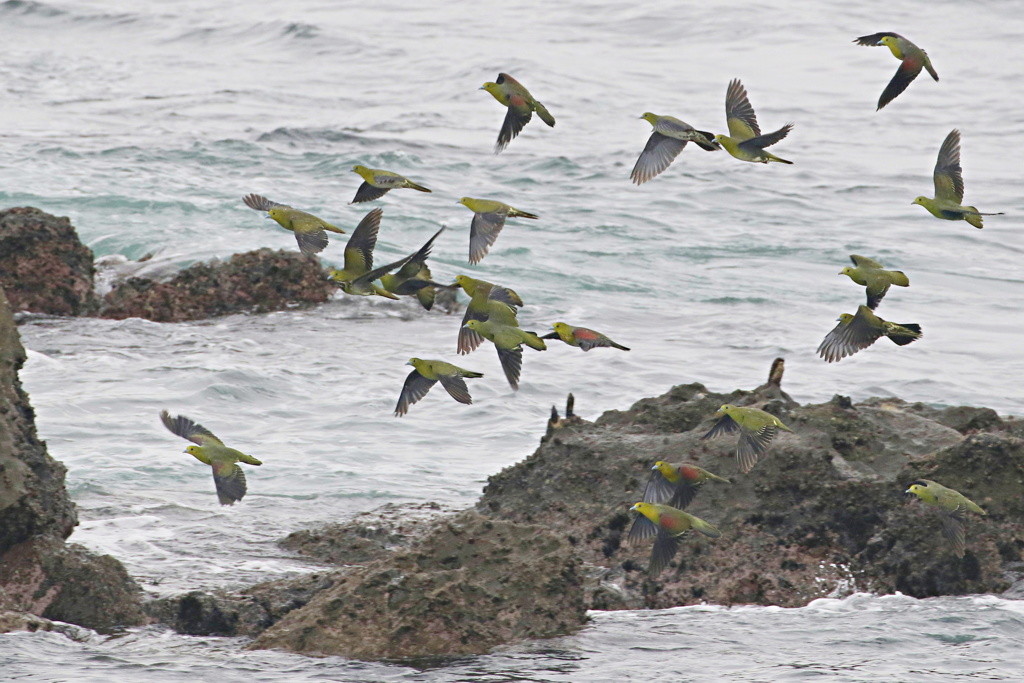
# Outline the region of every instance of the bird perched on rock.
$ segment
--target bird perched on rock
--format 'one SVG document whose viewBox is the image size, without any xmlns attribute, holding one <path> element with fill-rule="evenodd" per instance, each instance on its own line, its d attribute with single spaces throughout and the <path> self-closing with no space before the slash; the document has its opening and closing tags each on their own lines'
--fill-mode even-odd
<svg viewBox="0 0 1024 683">
<path fill-rule="evenodd" d="M 382 211 L 378 208 L 370 211 L 360 222 L 352 234 L 345 248 L 344 255 L 344 266 L 342 270 L 332 269 L 328 277 L 341 285 L 342 290 L 349 294 L 365 296 L 377 295 L 397 300 L 398 296 L 384 289 L 373 282 L 385 274 L 402 266 L 416 255 L 415 254 L 378 268 L 373 269 L 373 253 L 377 240 Z"/>
<path fill-rule="evenodd" d="M 293 208 L 287 205 L 277 203 L 263 196 L 255 194 L 248 194 L 243 197 L 244 203 L 249 207 L 256 210 L 267 212 L 267 218 L 271 218 L 284 228 L 293 232 L 301 252 L 307 255 L 314 255 L 324 250 L 328 244 L 327 231 L 344 234 L 345 231 L 311 214 Z"/>
<path fill-rule="evenodd" d="M 483 337 L 465 324 L 472 320 L 485 321 L 493 317 L 496 322 L 518 326 L 516 318 L 518 308 L 524 305 L 516 291 L 464 275 L 456 275 L 455 285 L 461 286 L 471 300 L 465 312 L 459 334 L 457 349 L 459 354 L 468 354 L 482 343 Z"/>
<path fill-rule="evenodd" d="M 485 321 L 473 320 L 467 321 L 466 326 L 494 344 L 506 378 L 513 390 L 518 390 L 518 386 L 522 363 L 522 344 L 541 351 L 546 350 L 546 343 L 534 333 L 520 329 L 517 325 L 505 324 L 497 321 L 492 318 Z"/>
<path fill-rule="evenodd" d="M 425 396 L 433 385 L 439 381 L 446 391 L 457 401 L 464 404 L 472 404 L 472 399 L 463 378 L 478 378 L 483 377 L 482 373 L 470 371 L 440 360 L 424 360 L 412 357 L 407 364 L 413 366 L 414 370 L 408 375 L 403 386 L 394 416 L 406 415 L 410 406 Z"/>
<path fill-rule="evenodd" d="M 886 46 L 901 63 L 897 71 L 879 98 L 876 110 L 880 110 L 905 90 L 916 77 L 924 67 L 936 82 L 939 79 L 926 52 L 910 41 L 896 33 L 888 32 L 882 32 L 874 34 L 857 38 L 853 42 L 863 46 Z"/>
<path fill-rule="evenodd" d="M 415 296 L 422 306 L 429 311 L 433 307 L 437 287 L 450 289 L 451 285 L 444 285 L 434 282 L 429 268 L 426 264 L 426 260 L 430 255 L 433 244 L 437 237 L 446 229 L 443 225 L 440 230 L 436 233 L 394 273 L 386 274 L 380 277 L 381 284 L 385 290 L 393 294 Z"/>
<path fill-rule="evenodd" d="M 518 218 L 539 219 L 537 215 L 516 209 L 508 205 L 498 201 L 487 199 L 476 199 L 463 196 L 458 202 L 470 209 L 475 214 L 471 224 L 469 248 L 469 263 L 475 264 L 482 260 L 496 240 L 507 218 Z"/>
<path fill-rule="evenodd" d="M 957 491 L 930 480 L 921 479 L 912 483 L 904 493 L 908 495 L 913 494 L 925 503 L 940 508 L 943 512 L 943 533 L 946 539 L 950 544 L 955 555 L 959 558 L 963 558 L 965 553 L 966 537 L 966 512 L 970 511 L 983 515 L 987 515 L 985 511 L 973 502 Z"/>
<path fill-rule="evenodd" d="M 856 284 L 865 286 L 866 290 L 868 308 L 875 309 L 892 285 L 904 287 L 909 286 L 909 278 L 901 271 L 893 271 L 885 270 L 881 264 L 871 259 L 857 255 L 850 255 L 850 259 L 854 263 L 854 267 L 845 267 L 838 274 L 849 276 Z"/>
<path fill-rule="evenodd" d="M 933 216 L 948 220 L 964 220 L 976 228 L 983 228 L 982 216 L 1003 215 L 1002 213 L 982 213 L 972 206 L 962 206 L 964 187 L 960 162 L 960 134 L 958 129 L 953 129 L 946 137 L 940 149 L 933 174 L 935 198 L 920 196 L 911 203 L 920 205 L 927 209 Z"/>
<path fill-rule="evenodd" d="M 495 154 L 500 153 L 520 132 L 531 119 L 534 111 L 550 127 L 554 127 L 555 119 L 540 102 L 535 99 L 524 86 L 507 74 L 500 72 L 495 82 L 486 82 L 479 88 L 490 93 L 498 102 L 507 107 L 508 111 L 502 125 L 494 150 Z"/>
<path fill-rule="evenodd" d="M 631 180 L 638 185 L 654 178 L 667 168 L 689 142 L 693 142 L 706 151 L 715 151 L 721 149 L 721 145 L 716 142 L 712 133 L 697 130 L 688 124 L 672 116 L 662 116 L 647 112 L 640 117 L 653 125 L 653 131 L 643 151 L 639 157 L 631 173 Z"/>
<path fill-rule="evenodd" d="M 710 538 L 719 538 L 721 534 L 714 526 L 695 516 L 667 505 L 644 502 L 637 502 L 629 509 L 639 513 L 627 535 L 628 541 L 632 544 L 654 536 L 655 540 L 648 569 L 649 576 L 654 576 L 661 572 L 674 557 L 681 542 L 682 536 L 692 529 Z"/>
<path fill-rule="evenodd" d="M 201 462 L 211 466 L 217 495 L 221 505 L 232 505 L 244 497 L 247 490 L 246 479 L 243 471 L 236 463 L 241 462 L 258 466 L 263 463 L 254 457 L 228 447 L 208 430 L 185 416 L 172 417 L 165 409 L 159 414 L 163 424 L 173 433 L 195 444 L 187 447 L 184 452 L 189 453 Z"/>
<path fill-rule="evenodd" d="M 738 79 L 734 79 L 728 85 L 726 101 L 726 112 L 729 135 L 715 135 L 715 140 L 719 143 L 734 157 L 744 161 L 762 163 L 777 162 L 787 164 L 793 163 L 771 154 L 764 149 L 784 139 L 793 127 L 793 123 L 788 123 L 777 131 L 762 135 L 759 128 L 754 110 L 750 103 L 744 87 Z"/>
<path fill-rule="evenodd" d="M 879 337 L 886 336 L 898 345 L 904 346 L 923 336 L 920 325 L 912 323 L 899 324 L 886 321 L 877 316 L 865 305 L 860 305 L 856 314 L 841 314 L 838 319 L 839 323 L 823 340 L 818 348 L 819 355 L 828 362 L 836 362 L 873 344 Z"/>
<path fill-rule="evenodd" d="M 363 178 L 364 182 L 358 187 L 354 198 L 351 203 L 358 203 L 370 201 L 380 198 L 390 190 L 395 189 L 409 188 L 430 194 L 431 190 L 411 181 L 396 173 L 384 170 L 370 169 L 361 165 L 355 165 L 351 170 Z"/>
<path fill-rule="evenodd" d="M 615 342 L 605 335 L 590 329 L 582 327 L 574 327 L 562 322 L 557 322 L 552 325 L 554 331 L 543 336 L 542 339 L 560 339 L 568 345 L 580 348 L 585 352 L 596 347 L 611 347 L 626 351 L 630 349 Z"/>
<path fill-rule="evenodd" d="M 732 482 L 690 463 L 674 464 L 658 460 L 654 465 L 644 492 L 644 501 L 650 503 L 662 503 L 681 510 L 686 508 L 692 501 L 700 487 L 708 481 L 714 480 L 726 483 Z"/>
<path fill-rule="evenodd" d="M 735 455 L 740 472 L 747 473 L 753 468 L 760 456 L 764 454 L 779 429 L 794 432 L 775 416 L 762 410 L 750 407 L 739 407 L 724 403 L 714 417 L 721 418 L 700 440 L 706 440 L 724 433 L 740 432 Z"/>
</svg>

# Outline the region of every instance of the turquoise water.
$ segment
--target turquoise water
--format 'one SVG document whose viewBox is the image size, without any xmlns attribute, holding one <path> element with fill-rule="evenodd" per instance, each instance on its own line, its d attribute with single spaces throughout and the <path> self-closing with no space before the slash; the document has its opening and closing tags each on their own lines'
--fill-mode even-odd
<svg viewBox="0 0 1024 683">
<path fill-rule="evenodd" d="M 511 2 L 493 10 L 465 2 L 403 7 L 362 3 L 195 1 L 153 4 L 98 0 L 0 3 L 5 55 L 0 65 L 0 207 L 30 205 L 69 218 L 98 257 L 153 257 L 140 272 L 158 275 L 191 263 L 262 247 L 295 249 L 293 237 L 240 202 L 251 191 L 294 205 L 351 229 L 371 206 L 348 205 L 360 180 L 348 169 L 356 163 L 403 173 L 435 192 L 392 191 L 384 198 L 379 260 L 412 253 L 444 223 L 431 266 L 441 280 L 462 272 L 511 286 L 524 297 L 523 326 L 541 331 L 556 320 L 598 328 L 634 351 L 526 350 L 520 392 L 510 392 L 491 348 L 456 357 L 457 316 L 423 312 L 410 302 L 339 298 L 317 309 L 185 323 L 30 318 L 19 328 L 31 357 L 22 375 L 52 455 L 63 461 L 83 521 L 71 539 L 120 558 L 151 595 L 237 585 L 309 568 L 273 545 L 283 534 L 395 501 L 470 505 L 488 476 L 532 453 L 551 407 L 571 391 L 588 419 L 691 380 L 721 391 L 761 384 L 774 357 L 786 357 L 785 388 L 801 402 L 888 394 L 935 404 L 985 405 L 1010 414 L 1024 414 L 1020 311 L 1024 305 L 1018 151 L 1024 143 L 1018 72 L 1024 53 L 1024 17 L 1004 3 L 907 3 L 827 9 L 815 2 L 661 4 Z M 949 680 L 884 662 L 911 660 L 927 643 L 930 668 L 975 678 L 1014 670 L 1003 645 L 1020 624 L 1016 604 L 982 597 L 904 603 L 861 597 L 887 616 L 877 640 L 865 640 L 854 617 L 836 618 L 837 640 L 859 644 L 850 659 L 825 643 L 811 650 L 821 611 L 764 609 L 599 614 L 583 634 L 425 672 L 240 651 L 237 641 L 185 638 L 147 629 L 113 640 L 25 634 L 0 638 L 0 653 L 18 660 L 25 680 L 103 680 L 144 670 L 154 680 L 186 680 L 212 666 L 226 679 L 289 680 L 584 680 L 680 680 L 679 669 L 651 669 L 652 654 L 630 639 L 638 623 L 653 623 L 669 642 L 693 618 L 719 657 L 698 665 L 739 681 L 827 675 L 840 680 Z M 664 174 L 638 188 L 627 177 L 650 132 L 643 111 L 674 115 L 700 128 L 722 131 L 726 83 L 741 77 L 765 131 L 794 120 L 794 132 L 774 149 L 794 166 L 748 164 L 688 147 Z M 837 317 L 863 302 L 863 291 L 838 274 L 852 252 L 908 272 L 913 286 L 890 292 L 878 311 L 885 319 L 922 324 L 925 338 L 903 349 L 883 341 L 839 364 L 824 364 L 814 351 Z M 165 431 L 156 416 L 163 409 L 187 415 L 266 464 L 248 471 L 249 495 L 232 509 L 217 506 L 208 471 L 180 452 L 186 444 Z M 933 218 L 910 201 L 928 193 L 938 146 L 952 127 L 961 129 L 966 201 L 993 212 L 984 230 Z M 436 388 L 401 420 L 391 416 L 412 356 L 443 358 L 487 375 L 471 384 L 473 406 L 457 405 Z M 502 70 L 519 78 L 559 121 L 553 130 L 534 120 L 499 157 L 490 153 L 505 110 L 478 87 Z M 856 47 L 853 37 L 895 29 L 927 49 L 942 81 L 921 77 L 881 113 L 874 104 L 899 63 L 885 50 Z M 481 265 L 466 265 L 470 213 L 455 202 L 460 196 L 491 197 L 542 216 L 539 221 L 511 220 Z M 974 628 L 942 630 L 953 642 L 921 636 L 924 623 L 967 609 Z M 748 618 L 758 622 L 740 646 L 715 645 Z M 322 260 L 338 264 L 344 246 L 333 238 Z M 970 669 L 961 654 L 978 650 L 991 659 Z M 913 605 L 912 618 L 885 611 L 892 605 Z"/>
</svg>

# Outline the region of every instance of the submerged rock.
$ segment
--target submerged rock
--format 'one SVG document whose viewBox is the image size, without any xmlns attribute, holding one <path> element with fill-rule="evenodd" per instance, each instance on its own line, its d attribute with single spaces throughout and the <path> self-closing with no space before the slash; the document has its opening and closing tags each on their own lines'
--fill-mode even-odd
<svg viewBox="0 0 1024 683">
<path fill-rule="evenodd" d="M 94 291 L 93 253 L 82 244 L 68 218 L 56 217 L 32 207 L 18 207 L 0 211 L 0 288 L 6 291 L 12 310 L 71 316 L 94 314 L 99 306 L 99 300 Z"/>
<path fill-rule="evenodd" d="M 69 622 L 104 632 L 144 622 L 141 590 L 118 561 L 111 557 L 97 555 L 80 546 L 63 543 L 77 523 L 76 510 L 64 487 L 65 467 L 49 456 L 35 431 L 34 414 L 18 378 L 25 357 L 7 300 L 0 289 L 0 609 L 30 613 L 50 619 Z"/>
</svg>

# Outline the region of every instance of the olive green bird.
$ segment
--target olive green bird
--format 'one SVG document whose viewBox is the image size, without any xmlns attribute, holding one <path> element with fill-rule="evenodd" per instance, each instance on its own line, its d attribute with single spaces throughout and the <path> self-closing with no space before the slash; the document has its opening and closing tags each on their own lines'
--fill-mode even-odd
<svg viewBox="0 0 1024 683">
<path fill-rule="evenodd" d="M 964 558 L 966 546 L 966 512 L 970 511 L 983 515 L 987 515 L 985 511 L 972 501 L 957 491 L 930 480 L 921 479 L 912 483 L 904 493 L 908 495 L 913 494 L 925 503 L 942 509 L 943 534 L 958 558 Z"/>
<path fill-rule="evenodd" d="M 370 211 L 360 222 L 352 234 L 345 248 L 344 255 L 344 269 L 332 269 L 328 278 L 340 284 L 342 290 L 348 294 L 364 296 L 376 295 L 397 300 L 399 297 L 373 282 L 393 270 L 401 267 L 416 255 L 410 255 L 401 260 L 373 269 L 373 253 L 377 240 L 382 211 L 378 208 Z"/>
<path fill-rule="evenodd" d="M 788 123 L 775 132 L 762 135 L 752 106 L 749 101 L 746 90 L 739 79 L 734 79 L 728 85 L 725 105 L 729 135 L 718 135 L 714 138 L 734 157 L 743 161 L 762 163 L 777 162 L 787 164 L 794 163 L 776 156 L 763 149 L 777 143 L 787 136 L 794 124 Z"/>
<path fill-rule="evenodd" d="M 464 197 L 457 201 L 475 213 L 471 223 L 469 247 L 469 263 L 475 264 L 481 261 L 495 242 L 504 225 L 507 218 L 518 218 L 539 219 L 537 215 L 516 209 L 511 206 L 495 200 Z"/>
<path fill-rule="evenodd" d="M 415 296 L 424 309 L 431 310 L 434 302 L 437 288 L 451 288 L 451 285 L 445 285 L 434 282 L 429 268 L 426 264 L 426 260 L 430 256 L 433 244 L 436 239 L 446 228 L 442 226 L 440 230 L 436 233 L 394 273 L 386 274 L 380 277 L 381 284 L 386 291 L 401 296 Z"/>
<path fill-rule="evenodd" d="M 663 461 L 657 461 L 654 465 L 649 479 L 644 491 L 644 501 L 651 503 L 662 503 L 681 510 L 686 508 L 693 500 L 701 486 L 712 480 L 727 483 L 732 482 L 695 465 L 687 463 L 673 464 Z"/>
<path fill-rule="evenodd" d="M 394 172 L 376 169 L 370 169 L 361 165 L 355 165 L 351 170 L 363 178 L 364 182 L 358 187 L 354 198 L 351 203 L 359 203 L 371 201 L 380 198 L 390 190 L 406 188 L 412 189 L 427 193 L 432 191 Z"/>
<path fill-rule="evenodd" d="M 652 133 L 644 149 L 638 159 L 631 173 L 631 179 L 635 184 L 639 185 L 652 179 L 667 169 L 672 162 L 690 141 L 708 151 L 715 151 L 721 149 L 721 145 L 714 139 L 714 134 L 706 131 L 698 131 L 688 124 L 674 117 L 657 115 L 647 111 L 640 118 L 649 122 L 653 127 Z"/>
<path fill-rule="evenodd" d="M 518 390 L 522 364 L 522 343 L 539 351 L 547 350 L 546 343 L 534 333 L 520 329 L 517 325 L 512 325 L 499 322 L 492 318 L 485 321 L 470 320 L 465 325 L 494 344 L 506 378 L 513 390 Z"/>
<path fill-rule="evenodd" d="M 960 131 L 954 128 L 946 137 L 940 149 L 933 174 L 935 198 L 920 196 L 911 203 L 923 206 L 935 217 L 948 220 L 964 220 L 978 229 L 984 228 L 982 216 L 1003 215 L 1002 213 L 982 213 L 972 206 L 962 206 L 964 187 L 960 162 Z"/>
<path fill-rule="evenodd" d="M 667 505 L 645 502 L 637 502 L 629 510 L 639 512 L 627 535 L 627 539 L 631 545 L 654 536 L 655 540 L 648 569 L 649 576 L 655 576 L 663 570 L 673 558 L 678 550 L 683 536 L 692 529 L 707 537 L 715 539 L 721 536 L 720 531 L 710 524 L 695 516 Z"/>
<path fill-rule="evenodd" d="M 630 352 L 630 348 L 618 344 L 602 333 L 583 327 L 574 327 L 562 322 L 557 322 L 552 325 L 554 331 L 543 336 L 542 339 L 560 339 L 568 345 L 580 348 L 585 352 L 597 347 L 610 347 Z"/>
<path fill-rule="evenodd" d="M 841 314 L 838 319 L 839 323 L 833 330 L 828 333 L 819 346 L 817 351 L 820 356 L 828 362 L 836 362 L 869 346 L 882 336 L 888 337 L 899 346 L 904 346 L 920 338 L 923 334 L 920 325 L 913 323 L 898 324 L 884 320 L 877 316 L 866 305 L 860 305 L 856 314 Z"/>
<path fill-rule="evenodd" d="M 853 42 L 863 46 L 886 46 L 901 63 L 895 74 L 879 98 L 876 111 L 881 109 L 903 92 L 918 75 L 924 67 L 934 80 L 938 82 L 939 78 L 934 69 L 926 52 L 910 41 L 896 33 L 888 32 L 881 32 L 874 34 L 857 38 Z"/>
<path fill-rule="evenodd" d="M 255 194 L 248 194 L 243 197 L 243 202 L 249 207 L 256 210 L 267 212 L 267 218 L 273 219 L 282 227 L 293 232 L 301 252 L 306 255 L 314 255 L 324 250 L 328 244 L 327 231 L 344 234 L 345 230 L 339 228 L 311 214 L 293 208 L 287 205 L 277 203 L 263 196 Z"/>
<path fill-rule="evenodd" d="M 740 472 L 745 474 L 750 472 L 757 462 L 760 456 L 764 454 L 779 429 L 794 432 L 775 416 L 762 410 L 750 407 L 739 407 L 724 403 L 714 417 L 720 419 L 700 440 L 706 440 L 725 433 L 740 432 L 735 455 Z"/>
<path fill-rule="evenodd" d="M 500 103 L 508 108 L 493 153 L 498 154 L 517 136 L 531 119 L 534 111 L 550 127 L 554 127 L 555 119 L 540 102 L 535 99 L 524 86 L 507 74 L 500 72 L 495 82 L 486 82 L 479 88 L 488 92 Z"/>
<path fill-rule="evenodd" d="M 403 386 L 394 414 L 396 417 L 406 414 L 410 406 L 424 397 L 435 383 L 439 382 L 452 398 L 463 404 L 472 404 L 472 399 L 463 378 L 482 378 L 483 374 L 461 368 L 441 360 L 424 360 L 417 358 L 412 358 L 406 363 L 415 369 L 408 375 Z"/>
<path fill-rule="evenodd" d="M 246 478 L 243 471 L 236 463 L 241 462 L 258 466 L 263 463 L 254 457 L 228 447 L 208 430 L 185 416 L 173 417 L 165 410 L 160 413 L 161 420 L 169 431 L 195 444 L 187 447 L 184 452 L 189 453 L 202 463 L 211 466 L 216 492 L 221 505 L 232 505 L 243 498 L 247 491 Z"/>
<path fill-rule="evenodd" d="M 454 284 L 461 287 L 472 298 L 466 308 L 459 334 L 457 348 L 459 354 L 468 354 L 479 346 L 484 340 L 482 336 L 465 324 L 473 319 L 482 322 L 492 318 L 497 322 L 518 327 L 517 310 L 524 304 L 516 291 L 464 275 L 457 275 Z"/>
<path fill-rule="evenodd" d="M 866 287 L 867 305 L 872 310 L 876 309 L 882 299 L 892 285 L 908 287 L 910 283 L 908 277 L 901 271 L 893 271 L 885 270 L 881 264 L 871 259 L 857 255 L 850 255 L 850 259 L 854 263 L 854 267 L 845 267 L 838 274 L 846 275 L 857 284 Z"/>
</svg>

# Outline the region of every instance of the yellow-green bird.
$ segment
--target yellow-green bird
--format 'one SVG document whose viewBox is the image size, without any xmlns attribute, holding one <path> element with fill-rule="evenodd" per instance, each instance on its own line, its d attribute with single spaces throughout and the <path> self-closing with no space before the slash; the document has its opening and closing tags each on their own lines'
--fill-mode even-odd
<svg viewBox="0 0 1024 683">
<path fill-rule="evenodd" d="M 431 310 L 433 305 L 437 287 L 450 289 L 451 285 L 445 285 L 434 282 L 429 268 L 426 264 L 426 260 L 430 255 L 433 244 L 437 237 L 446 229 L 443 225 L 405 264 L 394 273 L 386 274 L 380 277 L 381 284 L 385 290 L 397 295 L 415 296 L 421 305 L 427 310 Z"/>
<path fill-rule="evenodd" d="M 506 378 L 513 390 L 518 390 L 519 379 L 522 365 L 522 344 L 541 351 L 546 350 L 546 343 L 534 333 L 520 329 L 519 327 L 489 319 L 485 321 L 470 320 L 465 325 L 494 344 Z"/>
<path fill-rule="evenodd" d="M 539 219 L 537 215 L 516 209 L 511 206 L 495 200 L 463 197 L 458 202 L 474 212 L 474 217 L 471 223 L 471 228 L 469 246 L 469 263 L 475 264 L 482 260 L 496 240 L 507 218 L 518 218 Z"/>
<path fill-rule="evenodd" d="M 658 460 L 654 465 L 644 492 L 644 501 L 650 503 L 662 503 L 678 509 L 684 509 L 691 503 L 700 487 L 707 482 L 712 480 L 727 483 L 731 482 L 691 463 L 674 464 Z"/>
<path fill-rule="evenodd" d="M 649 576 L 655 576 L 667 566 L 677 552 L 683 536 L 692 529 L 710 538 L 718 538 L 722 535 L 717 528 L 695 516 L 667 505 L 645 502 L 637 502 L 629 509 L 639 513 L 627 535 L 627 540 L 632 544 L 655 536 L 654 544 L 648 570 Z"/>
<path fill-rule="evenodd" d="M 472 320 L 485 321 L 493 317 L 496 322 L 517 326 L 517 308 L 523 306 L 523 301 L 514 290 L 464 275 L 456 275 L 455 285 L 462 287 L 471 300 L 465 312 L 459 334 L 457 348 L 459 354 L 468 354 L 479 346 L 483 341 L 483 337 L 465 324 Z"/>
<path fill-rule="evenodd" d="M 943 512 L 943 534 L 950 544 L 955 555 L 959 558 L 964 558 L 966 542 L 966 512 L 970 511 L 983 515 L 987 515 L 985 511 L 972 501 L 957 491 L 930 480 L 921 479 L 912 483 L 904 493 L 908 495 L 913 494 L 927 504 L 940 508 Z"/>
<path fill-rule="evenodd" d="M 360 203 L 378 199 L 392 189 L 408 188 L 428 193 L 432 191 L 394 172 L 377 169 L 370 169 L 361 165 L 355 165 L 351 170 L 363 178 L 364 182 L 358 187 L 354 198 L 351 203 Z"/>
<path fill-rule="evenodd" d="M 241 462 L 258 466 L 263 463 L 254 457 L 228 447 L 208 430 L 185 416 L 173 417 L 165 410 L 160 412 L 160 418 L 169 431 L 195 444 L 187 447 L 184 452 L 189 453 L 202 463 L 211 466 L 217 495 L 221 505 L 231 505 L 245 497 L 247 489 L 246 479 L 243 471 L 236 463 Z"/>
<path fill-rule="evenodd" d="M 397 300 L 399 297 L 373 282 L 391 271 L 402 266 L 416 255 L 407 256 L 401 260 L 373 269 L 373 253 L 377 240 L 382 211 L 378 208 L 370 211 L 360 222 L 352 234 L 345 248 L 344 255 L 344 266 L 342 270 L 332 269 L 328 277 L 341 285 L 342 290 L 348 294 L 364 296 L 376 295 Z"/>
<path fill-rule="evenodd" d="M 849 277 L 857 284 L 866 287 L 867 307 L 875 310 L 891 285 L 905 287 L 909 286 L 909 278 L 901 271 L 893 271 L 885 270 L 881 264 L 869 258 L 857 255 L 850 255 L 850 259 L 854 263 L 854 267 L 845 267 L 838 273 Z"/>
<path fill-rule="evenodd" d="M 446 391 L 457 401 L 464 404 L 472 404 L 472 399 L 463 378 L 482 378 L 483 374 L 461 368 L 441 360 L 424 360 L 412 357 L 407 364 L 413 366 L 414 370 L 408 375 L 403 386 L 394 414 L 398 416 L 405 415 L 411 405 L 423 398 L 434 384 L 439 381 Z"/>
<path fill-rule="evenodd" d="M 535 99 L 524 86 L 507 74 L 500 72 L 495 82 L 486 82 L 479 88 L 490 93 L 498 102 L 507 107 L 508 111 L 502 125 L 494 150 L 495 154 L 499 153 L 517 136 L 532 117 L 532 112 L 536 112 L 541 119 L 550 127 L 554 127 L 555 119 L 540 102 Z"/>
<path fill-rule="evenodd" d="M 724 403 L 714 416 L 720 420 L 700 440 L 706 440 L 725 433 L 740 432 L 735 455 L 740 473 L 748 474 L 758 461 L 759 457 L 765 453 L 772 440 L 780 429 L 790 432 L 794 432 L 775 416 L 762 410 L 750 407 L 740 407 Z"/>
<path fill-rule="evenodd" d="M 920 196 L 911 203 L 920 205 L 927 209 L 933 216 L 948 220 L 964 220 L 978 229 L 984 228 L 982 216 L 1003 215 L 1002 213 L 982 213 L 972 206 L 962 206 L 964 187 L 960 162 L 960 131 L 954 128 L 946 137 L 940 149 L 933 174 L 935 198 Z"/>
<path fill-rule="evenodd" d="M 601 333 L 588 328 L 571 326 L 563 322 L 557 322 L 552 325 L 554 331 L 543 336 L 542 339 L 560 339 L 568 345 L 580 348 L 585 352 L 597 347 L 610 347 L 626 351 L 631 349 L 615 342 L 605 335 Z"/>
<path fill-rule="evenodd" d="M 273 201 L 263 196 L 255 194 L 248 194 L 243 197 L 243 202 L 249 207 L 256 210 L 268 212 L 266 218 L 271 218 L 284 228 L 293 232 L 301 252 L 306 255 L 314 255 L 324 250 L 328 244 L 327 231 L 344 234 L 345 230 L 339 228 L 313 215 Z"/>
<path fill-rule="evenodd" d="M 793 127 L 791 122 L 774 132 L 762 135 L 759 128 L 754 110 L 750 103 L 745 89 L 739 79 L 734 79 L 728 85 L 726 101 L 726 112 L 729 135 L 715 135 L 715 140 L 719 143 L 734 157 L 744 161 L 760 163 L 777 162 L 787 164 L 793 164 L 764 150 L 785 138 Z"/>
<path fill-rule="evenodd" d="M 860 305 L 856 314 L 841 314 L 838 319 L 839 323 L 833 330 L 829 332 L 818 347 L 818 355 L 828 362 L 836 362 L 869 346 L 882 336 L 888 337 L 899 346 L 904 346 L 920 338 L 923 334 L 920 325 L 913 323 L 898 324 L 884 320 L 877 316 L 865 305 Z"/>
<path fill-rule="evenodd" d="M 939 79 L 925 51 L 898 34 L 890 32 L 881 32 L 874 34 L 857 38 L 853 42 L 863 46 L 886 46 L 901 63 L 897 71 L 879 98 L 876 110 L 880 110 L 905 90 L 908 86 L 918 75 L 924 67 L 936 82 Z"/>
<path fill-rule="evenodd" d="M 691 125 L 671 116 L 664 116 L 646 112 L 640 118 L 649 122 L 653 127 L 653 131 L 644 149 L 631 172 L 631 179 L 637 186 L 654 178 L 665 170 L 685 147 L 691 141 L 707 151 L 715 151 L 721 149 L 721 145 L 715 141 L 713 133 L 695 130 Z"/>
</svg>

